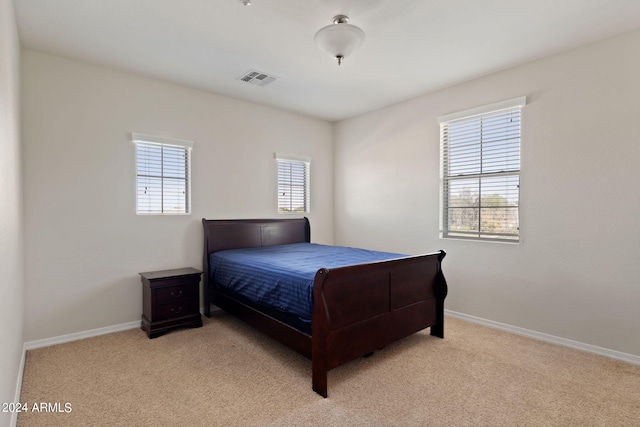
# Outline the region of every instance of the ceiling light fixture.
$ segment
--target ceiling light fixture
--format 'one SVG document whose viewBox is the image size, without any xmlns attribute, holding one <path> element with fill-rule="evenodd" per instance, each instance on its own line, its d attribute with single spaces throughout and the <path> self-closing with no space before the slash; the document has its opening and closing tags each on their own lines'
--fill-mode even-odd
<svg viewBox="0 0 640 427">
<path fill-rule="evenodd" d="M 251 4 L 252 4 L 250 0 L 240 0 L 241 3 L 245 6 L 251 6 Z"/>
<path fill-rule="evenodd" d="M 338 60 L 338 65 L 341 65 L 343 59 L 350 55 L 354 50 L 362 44 L 365 38 L 365 34 L 363 30 L 358 27 L 348 23 L 349 19 L 346 15 L 338 15 L 333 18 L 333 24 L 321 28 L 315 35 L 314 39 L 318 47 Z"/>
</svg>

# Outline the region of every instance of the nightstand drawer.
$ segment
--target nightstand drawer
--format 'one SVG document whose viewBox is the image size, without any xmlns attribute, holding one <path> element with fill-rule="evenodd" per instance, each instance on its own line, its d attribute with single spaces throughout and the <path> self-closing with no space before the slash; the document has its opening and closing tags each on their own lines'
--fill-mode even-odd
<svg viewBox="0 0 640 427">
<path fill-rule="evenodd" d="M 178 302 L 156 306 L 156 310 L 154 314 L 154 321 L 158 321 L 192 315 L 199 313 L 199 299 L 191 299 Z"/>
<path fill-rule="evenodd" d="M 156 303 L 159 304 L 169 303 L 184 300 L 198 298 L 199 288 L 199 283 L 192 283 L 194 284 L 181 285 L 156 289 Z"/>
</svg>

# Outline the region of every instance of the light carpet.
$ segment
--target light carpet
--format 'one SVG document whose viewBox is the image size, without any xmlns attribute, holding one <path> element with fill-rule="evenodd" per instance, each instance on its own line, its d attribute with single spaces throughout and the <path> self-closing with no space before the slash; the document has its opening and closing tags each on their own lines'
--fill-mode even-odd
<svg viewBox="0 0 640 427">
<path fill-rule="evenodd" d="M 21 399 L 30 409 L 18 416 L 18 426 L 415 426 L 640 426 L 640 367 L 611 359 L 507 333 L 448 317 L 445 321 L 445 339 L 434 338 L 425 330 L 377 351 L 372 357 L 359 359 L 328 372 L 329 396 L 326 400 L 311 391 L 311 366 L 310 361 L 226 314 L 219 312 L 197 329 L 180 329 L 151 340 L 139 328 L 27 352 Z M 41 402 L 57 412 L 31 411 L 32 405 Z"/>
</svg>

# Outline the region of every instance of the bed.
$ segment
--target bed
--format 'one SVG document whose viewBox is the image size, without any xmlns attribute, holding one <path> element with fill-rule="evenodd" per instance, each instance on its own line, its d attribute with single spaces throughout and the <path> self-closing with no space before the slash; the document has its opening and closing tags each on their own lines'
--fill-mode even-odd
<svg viewBox="0 0 640 427">
<path fill-rule="evenodd" d="M 204 314 L 211 317 L 211 303 L 310 359 L 312 368 L 312 389 L 323 397 L 328 397 L 327 371 L 350 361 L 371 353 L 393 342 L 429 327 L 431 335 L 444 338 L 444 301 L 447 294 L 447 286 L 441 266 L 445 251 L 413 256 L 390 255 L 390 259 L 329 268 L 319 264 L 312 280 L 310 320 L 277 307 L 255 302 L 241 293 L 225 288 L 214 277 L 219 268 L 217 264 L 212 268 L 211 262 L 224 255 L 248 248 L 294 247 L 298 244 L 310 244 L 310 225 L 307 218 L 271 219 L 202 220 L 204 232 L 203 273 Z"/>
</svg>

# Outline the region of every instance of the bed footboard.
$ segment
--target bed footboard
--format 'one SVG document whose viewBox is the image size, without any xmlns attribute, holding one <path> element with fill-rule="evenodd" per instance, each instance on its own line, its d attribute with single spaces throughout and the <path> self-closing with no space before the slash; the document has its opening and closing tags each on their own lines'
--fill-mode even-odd
<svg viewBox="0 0 640 427">
<path fill-rule="evenodd" d="M 444 300 L 447 294 L 447 285 L 440 265 L 446 253 L 440 252 L 398 259 L 331 269 L 322 269 L 317 272 L 314 283 L 314 304 L 312 326 L 312 372 L 313 390 L 323 396 L 327 397 L 327 371 L 428 327 L 432 327 L 430 333 L 443 339 L 444 335 Z"/>
</svg>

